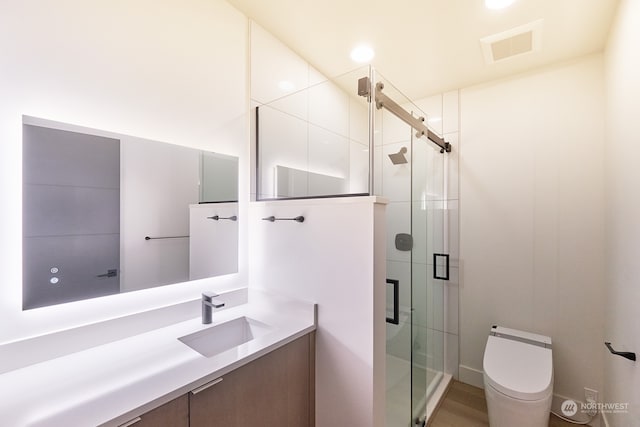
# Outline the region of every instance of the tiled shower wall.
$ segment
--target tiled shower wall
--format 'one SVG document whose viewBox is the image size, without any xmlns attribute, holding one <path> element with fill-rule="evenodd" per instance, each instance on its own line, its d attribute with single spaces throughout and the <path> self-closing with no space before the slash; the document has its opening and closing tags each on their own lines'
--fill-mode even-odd
<svg viewBox="0 0 640 427">
<path fill-rule="evenodd" d="M 251 26 L 251 107 L 259 107 L 258 142 L 258 155 L 252 157 L 259 160 L 260 189 L 252 188 L 253 198 L 266 199 L 277 197 L 299 197 L 344 194 L 368 193 L 368 106 L 365 98 L 357 96 L 357 79 L 368 75 L 368 67 L 363 67 L 330 80 L 267 31 L 252 21 Z M 283 179 L 282 170 L 289 170 L 296 174 L 296 178 Z M 327 178 L 332 183 L 327 186 Z"/>
</svg>

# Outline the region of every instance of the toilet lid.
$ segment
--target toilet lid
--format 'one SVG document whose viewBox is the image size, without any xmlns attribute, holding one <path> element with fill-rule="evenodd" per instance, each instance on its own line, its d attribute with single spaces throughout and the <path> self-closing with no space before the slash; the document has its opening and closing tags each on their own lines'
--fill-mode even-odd
<svg viewBox="0 0 640 427">
<path fill-rule="evenodd" d="M 539 400 L 548 396 L 552 389 L 553 383 L 553 376 L 552 353 L 551 349 L 536 345 L 489 335 L 485 351 L 483 364 L 485 379 L 493 388 L 506 395 L 520 400 Z"/>
</svg>

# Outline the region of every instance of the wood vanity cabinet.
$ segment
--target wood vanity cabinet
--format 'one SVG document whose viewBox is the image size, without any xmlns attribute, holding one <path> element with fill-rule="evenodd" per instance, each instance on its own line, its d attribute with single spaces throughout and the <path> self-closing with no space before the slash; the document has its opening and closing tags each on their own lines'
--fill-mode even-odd
<svg viewBox="0 0 640 427">
<path fill-rule="evenodd" d="M 211 386 L 189 393 L 190 427 L 245 427 L 251 425 L 258 425 L 262 427 L 313 427 L 315 423 L 315 359 L 315 334 L 311 333 L 300 338 L 253 361 L 223 376 L 221 381 L 213 380 Z"/>
<path fill-rule="evenodd" d="M 188 395 L 186 394 L 177 398 L 142 415 L 135 419 L 121 425 L 121 426 L 142 427 L 189 427 L 189 402 Z"/>
</svg>

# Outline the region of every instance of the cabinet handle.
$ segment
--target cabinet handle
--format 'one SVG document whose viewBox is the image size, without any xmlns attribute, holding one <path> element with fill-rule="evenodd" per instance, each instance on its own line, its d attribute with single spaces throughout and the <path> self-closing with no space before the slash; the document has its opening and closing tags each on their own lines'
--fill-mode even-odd
<svg viewBox="0 0 640 427">
<path fill-rule="evenodd" d="M 194 395 L 203 391 L 223 381 L 223 377 L 220 377 L 193 390 L 190 392 Z"/>
<path fill-rule="evenodd" d="M 119 427 L 127 427 L 132 425 L 142 420 L 142 418 L 140 417 L 136 417 L 136 418 L 129 421 L 125 423 L 120 425 Z"/>
</svg>

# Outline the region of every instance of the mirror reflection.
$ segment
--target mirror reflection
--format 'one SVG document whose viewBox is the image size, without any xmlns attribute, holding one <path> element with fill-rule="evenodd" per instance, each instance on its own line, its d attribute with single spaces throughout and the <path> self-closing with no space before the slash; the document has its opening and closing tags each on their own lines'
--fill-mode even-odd
<svg viewBox="0 0 640 427">
<path fill-rule="evenodd" d="M 238 157 L 124 135 L 25 117 L 23 123 L 23 310 L 237 272 L 237 241 Z"/>
</svg>

